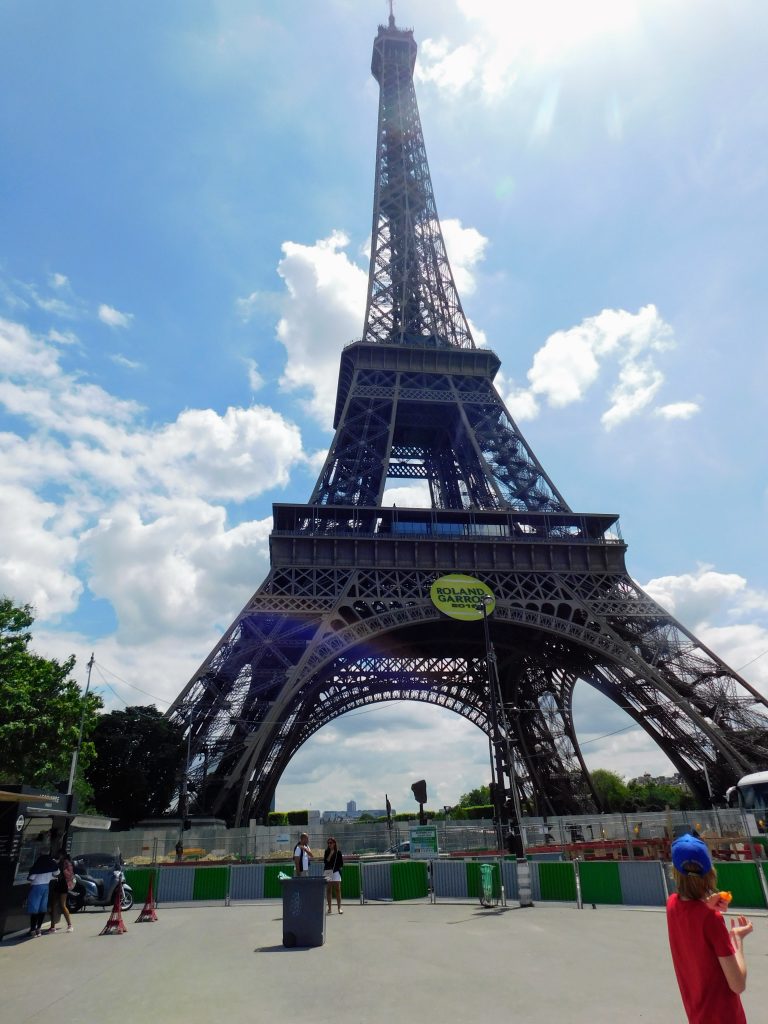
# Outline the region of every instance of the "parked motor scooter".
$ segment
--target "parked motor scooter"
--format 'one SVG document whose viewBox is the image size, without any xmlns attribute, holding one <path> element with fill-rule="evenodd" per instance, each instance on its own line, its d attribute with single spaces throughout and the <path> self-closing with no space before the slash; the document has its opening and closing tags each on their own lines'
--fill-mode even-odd
<svg viewBox="0 0 768 1024">
<path fill-rule="evenodd" d="M 78 913 L 86 907 L 113 907 L 115 899 L 115 893 L 118 885 L 122 885 L 121 907 L 122 911 L 130 910 L 134 902 L 132 889 L 127 883 L 121 866 L 117 864 L 112 869 L 98 872 L 104 877 L 97 877 L 89 873 L 85 865 L 76 859 L 74 863 L 75 869 L 75 884 L 67 895 L 67 904 L 70 912 Z"/>
</svg>

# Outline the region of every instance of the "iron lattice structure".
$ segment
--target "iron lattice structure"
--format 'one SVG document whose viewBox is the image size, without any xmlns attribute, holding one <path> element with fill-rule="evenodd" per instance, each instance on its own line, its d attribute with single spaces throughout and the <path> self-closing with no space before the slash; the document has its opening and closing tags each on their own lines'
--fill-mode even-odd
<svg viewBox="0 0 768 1024">
<path fill-rule="evenodd" d="M 575 513 L 568 507 L 513 421 L 493 384 L 500 362 L 491 350 L 475 348 L 451 274 L 439 225 L 412 80 L 417 44 L 391 17 L 374 42 L 372 70 L 380 85 L 374 210 L 368 300 L 363 337 L 342 351 L 333 441 L 308 505 L 275 504 L 268 576 L 168 712 L 189 731 L 191 808 L 239 824 L 265 815 L 284 767 L 313 732 L 352 709 L 386 700 L 416 700 L 451 709 L 491 733 L 490 696 L 482 623 L 449 622 L 432 605 L 429 588 L 437 577 L 459 571 L 488 583 L 497 598 L 492 628 L 503 710 L 495 743 L 500 783 L 508 791 L 516 785 L 523 808 L 542 815 L 593 810 L 597 801 L 582 759 L 572 717 L 573 687 L 582 679 L 619 705 L 658 744 L 701 800 L 708 800 L 707 778 L 716 794 L 747 772 L 763 767 L 768 756 L 766 700 L 630 579 L 616 515 Z M 392 479 L 424 481 L 431 495 L 431 509 L 383 507 L 384 487 Z"/>
</svg>

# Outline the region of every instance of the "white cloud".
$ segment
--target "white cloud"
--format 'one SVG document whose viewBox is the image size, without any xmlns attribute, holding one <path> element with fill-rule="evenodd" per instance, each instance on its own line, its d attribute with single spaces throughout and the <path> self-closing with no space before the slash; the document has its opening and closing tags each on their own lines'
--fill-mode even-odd
<svg viewBox="0 0 768 1024">
<path fill-rule="evenodd" d="M 277 329 L 278 338 L 285 347 L 288 357 L 281 383 L 286 390 L 309 390 L 309 412 L 326 427 L 332 419 L 336 393 L 339 354 L 343 346 L 362 335 L 367 282 L 367 273 L 350 260 L 344 251 L 350 241 L 342 232 L 334 231 L 329 237 L 309 246 L 289 241 L 282 243 L 283 257 L 278 266 L 278 272 L 283 279 L 288 293 Z"/>
<path fill-rule="evenodd" d="M 119 353 L 111 356 L 111 360 L 117 365 L 127 369 L 133 370 L 141 368 L 142 364 L 136 361 L 131 360 L 125 356 Z"/>
<path fill-rule="evenodd" d="M 746 578 L 738 574 L 717 572 L 711 565 L 700 565 L 695 572 L 652 579 L 644 587 L 647 593 L 736 671 L 768 696 L 768 593 L 750 586 Z"/>
<path fill-rule="evenodd" d="M 248 377 L 249 385 L 252 391 L 257 391 L 262 388 L 264 384 L 264 380 L 259 372 L 257 363 L 252 359 L 246 359 L 245 361 L 248 372 Z"/>
<path fill-rule="evenodd" d="M 748 592 L 746 579 L 736 573 L 719 573 L 711 565 L 700 565 L 695 572 L 674 576 L 661 577 L 650 580 L 644 587 L 647 593 L 664 608 L 691 629 L 722 614 L 725 609 L 738 606 Z"/>
<path fill-rule="evenodd" d="M 473 227 L 463 227 L 460 220 L 452 218 L 441 221 L 442 231 L 448 257 L 456 285 L 460 295 L 470 295 L 475 291 L 476 285 L 474 269 L 484 258 L 488 239 Z"/>
<path fill-rule="evenodd" d="M 272 520 L 251 521 L 227 530 L 225 510 L 198 499 L 176 499 L 156 502 L 150 514 L 143 515 L 137 506 L 125 500 L 110 507 L 83 539 L 82 555 L 90 565 L 89 587 L 95 595 L 111 602 L 120 622 L 120 639 L 123 644 L 141 644 L 162 635 L 193 638 L 200 660 L 207 652 L 199 648 L 197 637 L 217 621 L 225 627 L 266 574 L 268 563 L 267 542 Z"/>
<path fill-rule="evenodd" d="M 129 327 L 134 315 L 129 313 L 124 313 L 106 304 L 101 304 L 98 309 L 98 318 L 104 323 L 111 327 L 125 328 Z"/>
<path fill-rule="evenodd" d="M 684 420 L 688 419 L 697 414 L 700 410 L 700 404 L 690 401 L 680 401 L 682 402 L 672 403 L 659 407 L 655 411 L 656 415 L 668 420 L 680 419 Z"/>
<path fill-rule="evenodd" d="M 664 375 L 655 368 L 650 360 L 627 362 L 620 368 L 618 383 L 610 394 L 612 404 L 600 418 L 606 429 L 611 429 L 639 412 L 650 404 L 660 389 L 664 381 Z"/>
<path fill-rule="evenodd" d="M 420 48 L 420 58 L 415 67 L 415 78 L 417 82 L 432 82 L 438 87 L 454 94 L 462 92 L 474 82 L 482 71 L 482 52 L 474 45 L 464 44 L 451 49 L 450 44 L 444 37 L 438 40 L 425 39 Z"/>
<path fill-rule="evenodd" d="M 576 6 L 567 0 L 542 0 L 534 5 L 501 4 L 487 0 L 458 0 L 457 6 L 466 20 L 458 31 L 456 44 L 444 36 L 437 40 L 427 39 L 421 45 L 416 70 L 416 81 L 429 82 L 451 94 L 472 93 L 492 102 L 508 92 L 520 75 L 556 61 L 561 65 L 569 53 L 600 47 L 604 52 L 607 36 L 612 36 L 611 47 L 635 24 L 639 15 L 638 0 L 585 0 Z M 646 10 L 651 0 L 644 0 Z"/>
<path fill-rule="evenodd" d="M 389 506 L 396 505 L 403 508 L 430 508 L 432 504 L 428 485 L 426 481 L 420 481 L 412 484 L 385 487 L 382 502 L 382 506 Z"/>
<path fill-rule="evenodd" d="M 66 513 L 53 502 L 44 500 L 27 487 L 5 481 L 0 489 L 0 521 L 3 525 L 2 550 L 0 554 L 0 594 L 9 596 L 19 603 L 30 603 L 39 617 L 50 620 L 75 609 L 84 586 L 74 571 L 77 554 L 77 539 L 67 531 Z"/>
<path fill-rule="evenodd" d="M 229 408 L 222 415 L 212 410 L 185 410 L 171 423 L 145 427 L 141 408 L 61 370 L 55 344 L 35 336 L 21 324 L 0 322 L 0 365 L 7 373 L 0 381 L 0 404 L 25 422 L 25 433 L 0 433 L 0 489 L 7 554 L 0 561 L 0 588 L 16 599 L 33 603 L 44 621 L 74 610 L 86 582 L 92 593 L 111 602 L 118 616 L 121 642 L 133 637 L 145 642 L 160 634 L 199 635 L 223 614 L 234 614 L 265 574 L 269 519 L 228 526 L 225 502 L 242 502 L 286 483 L 293 467 L 306 464 L 299 429 L 269 407 Z"/>
<path fill-rule="evenodd" d="M 536 353 L 527 375 L 529 382 L 528 389 L 512 387 L 505 400 L 516 419 L 531 419 L 538 414 L 540 398 L 556 409 L 583 400 L 610 359 L 618 362 L 618 375 L 609 395 L 610 405 L 600 417 L 606 429 L 611 429 L 649 406 L 662 386 L 665 378 L 654 362 L 655 356 L 674 345 L 671 327 L 664 322 L 653 305 L 647 305 L 634 314 L 623 310 L 603 310 L 600 314 L 585 319 L 578 326 L 554 332 Z"/>
<path fill-rule="evenodd" d="M 415 779 L 425 778 L 428 786 L 428 807 L 436 809 L 456 803 L 461 795 L 488 780 L 488 740 L 480 729 L 453 712 L 412 702 L 388 702 L 340 717 L 313 736 L 292 759 L 278 785 L 277 804 L 280 809 L 311 807 L 321 809 L 344 808 L 348 800 L 355 799 L 359 808 L 383 808 L 386 793 L 396 811 L 415 807 L 410 786 Z M 333 759 L 334 771 L 329 773 L 327 768 L 329 756 Z"/>
<path fill-rule="evenodd" d="M 46 336 L 48 340 L 56 342 L 60 344 L 71 345 L 80 343 L 78 338 L 72 331 L 59 331 L 55 329 L 51 329 Z"/>
<path fill-rule="evenodd" d="M 67 276 L 57 272 L 55 272 L 49 275 L 49 282 L 50 286 L 56 289 L 66 288 L 69 284 L 69 280 Z"/>
<path fill-rule="evenodd" d="M 228 408 L 223 416 L 211 410 L 184 410 L 174 422 L 147 436 L 143 434 L 131 441 L 131 457 L 137 468 L 147 473 L 154 486 L 165 484 L 166 490 L 180 494 L 198 494 L 224 501 L 242 501 L 288 482 L 291 468 L 304 460 L 299 429 L 269 407 L 252 406 L 248 408 Z"/>
<path fill-rule="evenodd" d="M 518 422 L 535 419 L 538 416 L 540 409 L 535 397 L 530 390 L 522 389 L 514 389 L 506 397 L 505 402 L 513 419 Z"/>
</svg>

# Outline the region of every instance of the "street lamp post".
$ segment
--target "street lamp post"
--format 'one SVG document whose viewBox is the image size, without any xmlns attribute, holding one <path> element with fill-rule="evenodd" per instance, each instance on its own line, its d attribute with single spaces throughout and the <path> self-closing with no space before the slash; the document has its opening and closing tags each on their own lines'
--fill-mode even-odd
<svg viewBox="0 0 768 1024">
<path fill-rule="evenodd" d="M 94 655 L 93 652 L 87 666 L 88 667 L 86 687 L 81 702 L 81 716 L 77 744 L 72 756 L 70 773 L 67 791 L 68 801 L 68 810 L 72 811 L 73 792 L 80 750 L 81 750 L 84 727 L 84 721 L 87 708 L 87 699 L 90 687 L 91 673 L 94 662 Z"/>
<path fill-rule="evenodd" d="M 521 822 L 522 818 L 522 811 L 518 789 L 514 757 L 509 738 L 509 726 L 501 696 L 495 653 L 490 637 L 488 617 L 488 606 L 494 599 L 489 595 L 484 595 L 478 608 L 483 614 L 483 624 L 486 653 L 486 662 L 490 696 L 491 735 L 490 740 L 491 776 L 493 784 L 495 778 L 493 804 L 499 850 L 503 849 L 502 828 L 502 818 L 508 823 L 513 837 L 516 829 L 520 840 L 515 842 L 518 851 L 524 855 L 524 846 Z M 503 760 L 499 747 L 502 741 L 499 734 L 499 718 L 501 716 L 506 747 L 506 758 L 514 809 L 515 822 L 509 823 L 507 809 L 502 797 L 504 775 Z"/>
</svg>

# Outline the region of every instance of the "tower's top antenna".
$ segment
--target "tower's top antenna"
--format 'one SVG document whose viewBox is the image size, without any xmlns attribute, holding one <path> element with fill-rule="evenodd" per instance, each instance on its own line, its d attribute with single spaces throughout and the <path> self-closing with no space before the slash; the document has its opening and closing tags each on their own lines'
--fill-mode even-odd
<svg viewBox="0 0 768 1024">
<path fill-rule="evenodd" d="M 389 28 L 395 28 L 394 5 L 394 0 L 388 0 L 390 13 L 389 14 Z"/>
</svg>

